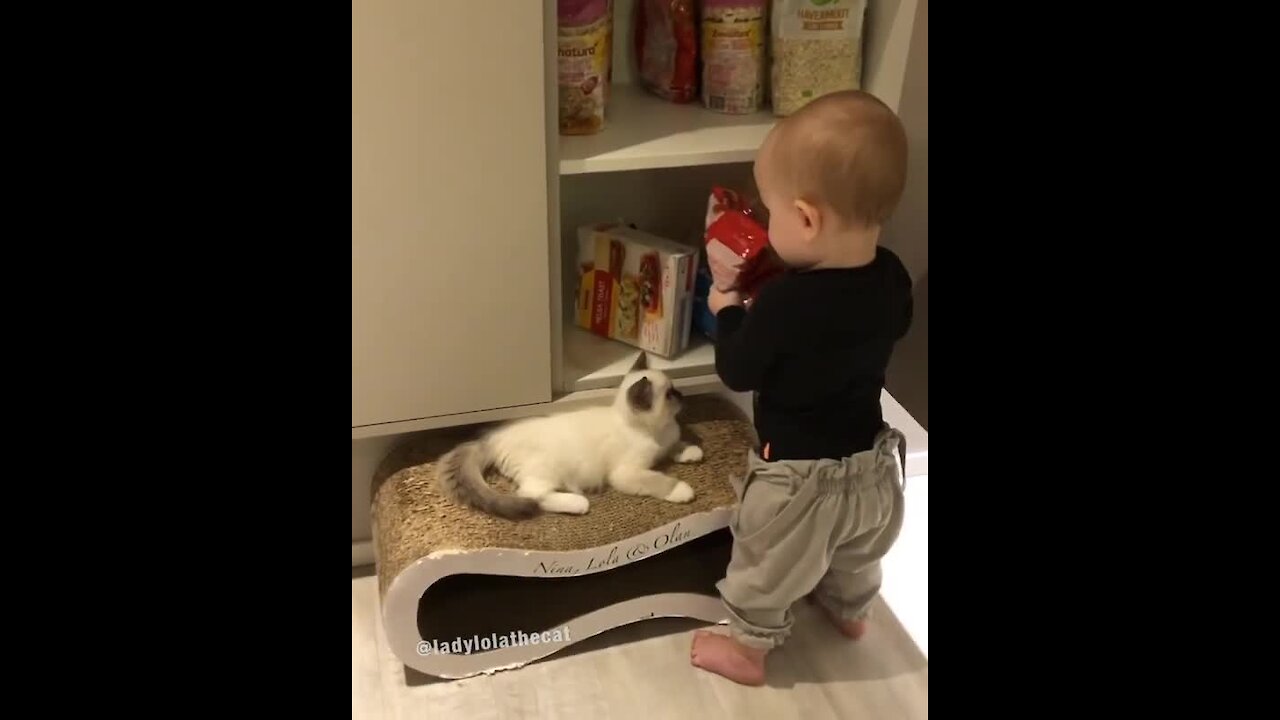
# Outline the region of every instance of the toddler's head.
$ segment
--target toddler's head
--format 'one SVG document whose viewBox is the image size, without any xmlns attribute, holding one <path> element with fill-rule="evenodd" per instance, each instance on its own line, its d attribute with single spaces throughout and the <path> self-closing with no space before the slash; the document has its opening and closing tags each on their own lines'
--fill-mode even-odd
<svg viewBox="0 0 1280 720">
<path fill-rule="evenodd" d="M 878 99 L 861 91 L 847 91 L 827 95 L 813 101 L 775 126 L 758 152 L 754 170 L 756 184 L 769 215 L 769 239 L 780 257 L 792 267 L 818 266 L 857 249 L 849 246 L 869 242 L 873 250 L 880 228 L 898 205 L 906 182 L 907 138 L 899 118 Z"/>
</svg>

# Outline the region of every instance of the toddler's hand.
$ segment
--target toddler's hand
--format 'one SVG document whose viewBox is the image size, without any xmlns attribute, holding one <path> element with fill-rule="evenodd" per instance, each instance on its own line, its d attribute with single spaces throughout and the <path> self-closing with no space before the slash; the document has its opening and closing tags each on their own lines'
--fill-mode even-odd
<svg viewBox="0 0 1280 720">
<path fill-rule="evenodd" d="M 710 288 L 708 298 L 708 306 L 713 315 L 718 315 L 723 308 L 733 305 L 744 305 L 743 294 L 735 290 L 723 292 L 714 286 Z"/>
<path fill-rule="evenodd" d="M 708 252 L 707 258 L 709 268 L 711 272 L 715 286 L 726 291 L 733 289 L 737 279 L 738 271 L 734 266 L 727 264 L 718 252 Z"/>
</svg>

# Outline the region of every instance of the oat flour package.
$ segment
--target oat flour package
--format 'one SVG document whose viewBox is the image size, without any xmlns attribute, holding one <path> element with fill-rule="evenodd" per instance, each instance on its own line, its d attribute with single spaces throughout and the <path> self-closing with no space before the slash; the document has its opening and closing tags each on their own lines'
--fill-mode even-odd
<svg viewBox="0 0 1280 720">
<path fill-rule="evenodd" d="M 774 114 L 781 116 L 790 115 L 814 99 L 833 92 L 861 89 L 863 31 L 867 0 L 775 0 L 771 21 L 771 98 Z"/>
</svg>

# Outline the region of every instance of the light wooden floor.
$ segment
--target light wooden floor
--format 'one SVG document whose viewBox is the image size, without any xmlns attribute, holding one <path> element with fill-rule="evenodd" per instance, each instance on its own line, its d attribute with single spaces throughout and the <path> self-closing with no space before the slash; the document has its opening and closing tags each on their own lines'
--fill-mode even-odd
<svg viewBox="0 0 1280 720">
<path fill-rule="evenodd" d="M 692 632 L 702 623 L 676 619 L 656 619 L 630 625 L 581 642 L 552 657 L 515 670 L 461 680 L 437 680 L 406 669 L 389 651 L 378 610 L 376 580 L 367 569 L 352 569 L 352 720 L 415 718 L 451 718 L 475 720 L 494 718 L 678 719 L 737 718 L 856 718 L 868 720 L 908 720 L 928 717 L 928 666 L 925 658 L 883 603 L 878 602 L 869 634 L 856 644 L 842 639 L 805 602 L 795 606 L 796 622 L 790 641 L 768 658 L 769 687 L 746 688 L 688 665 Z"/>
</svg>

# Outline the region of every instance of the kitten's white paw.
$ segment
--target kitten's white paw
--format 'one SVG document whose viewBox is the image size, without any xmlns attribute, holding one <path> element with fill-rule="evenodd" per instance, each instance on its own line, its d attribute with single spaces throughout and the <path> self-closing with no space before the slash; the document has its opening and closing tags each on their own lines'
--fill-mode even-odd
<svg viewBox="0 0 1280 720">
<path fill-rule="evenodd" d="M 677 503 L 685 503 L 691 501 L 694 497 L 694 492 L 690 486 L 684 481 L 678 481 L 672 490 L 664 499 L 667 501 Z"/>
<path fill-rule="evenodd" d="M 676 463 L 695 463 L 701 461 L 704 457 L 703 450 L 699 447 L 691 445 L 685 445 L 678 453 L 675 458 Z"/>
<path fill-rule="evenodd" d="M 552 493 L 542 499 L 540 505 L 544 511 L 571 514 L 584 514 L 588 511 L 590 504 L 586 497 L 572 493 Z"/>
</svg>

